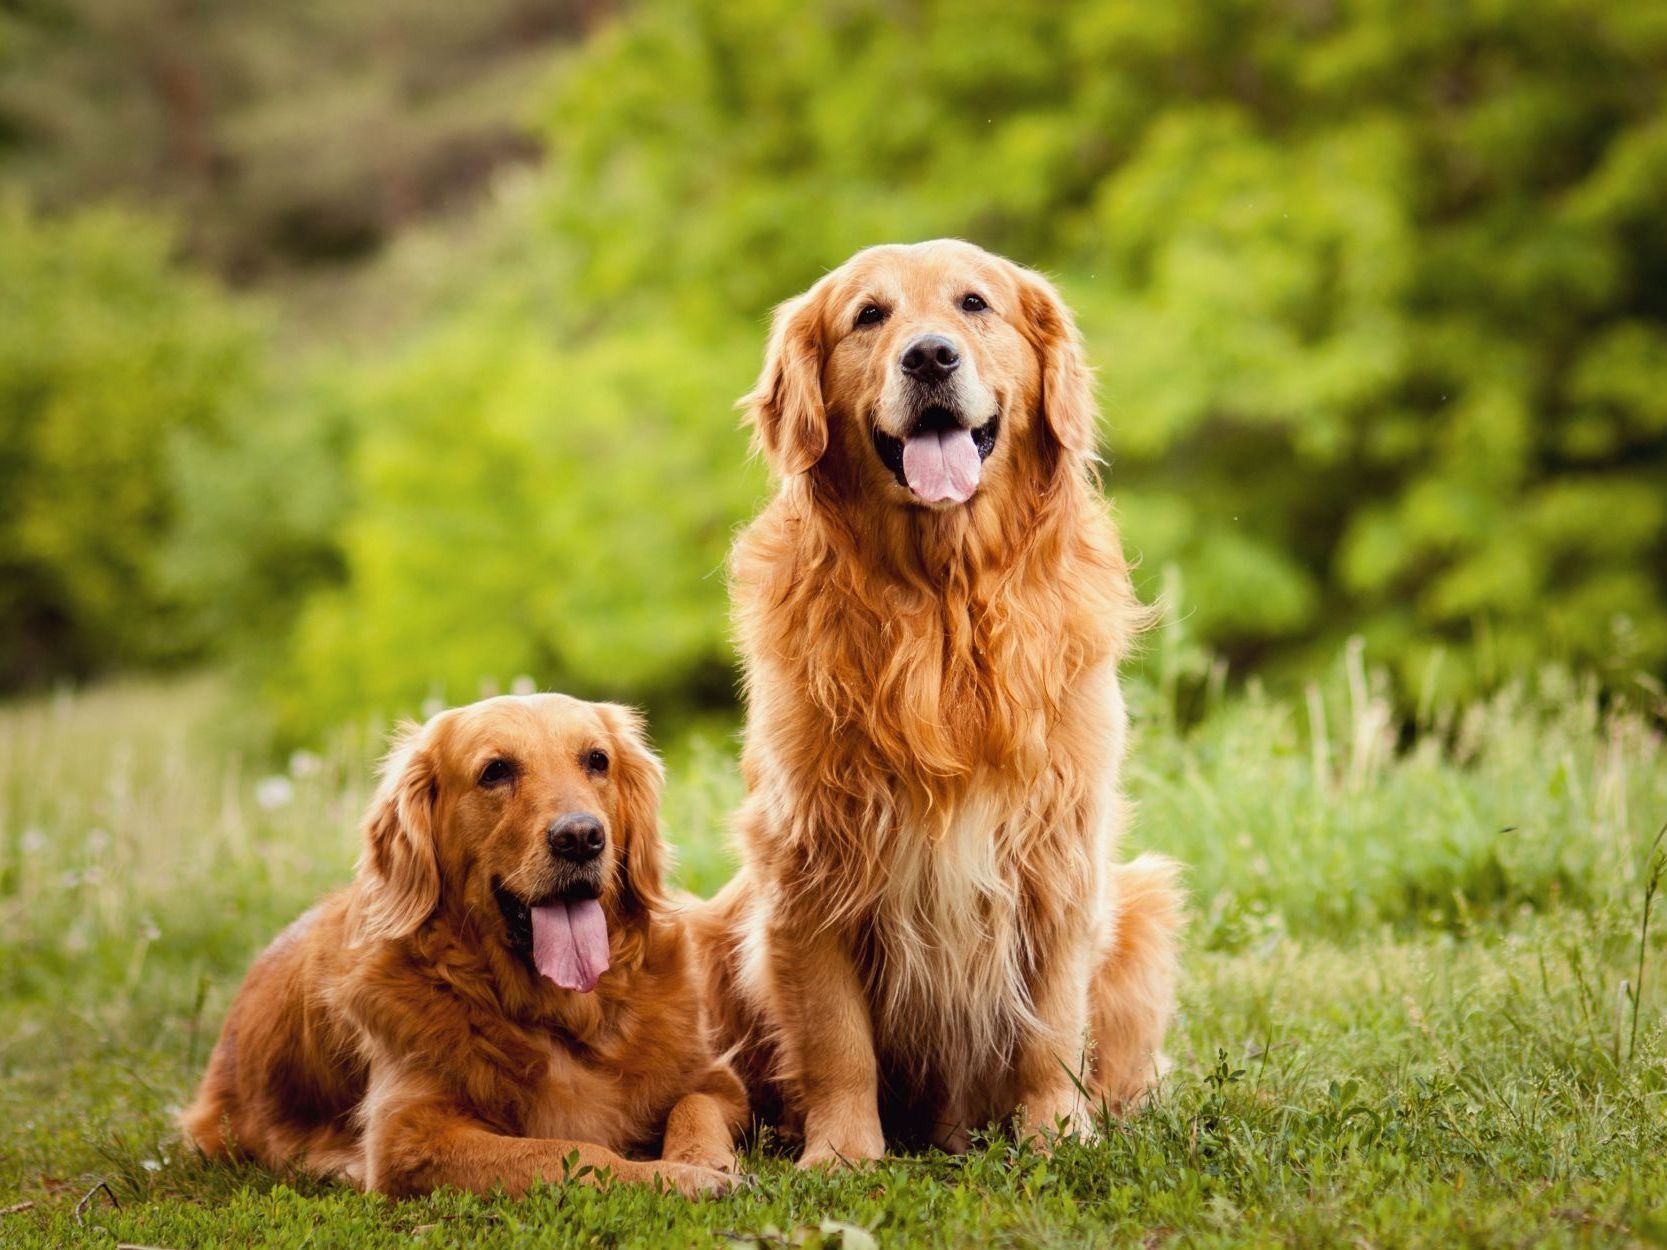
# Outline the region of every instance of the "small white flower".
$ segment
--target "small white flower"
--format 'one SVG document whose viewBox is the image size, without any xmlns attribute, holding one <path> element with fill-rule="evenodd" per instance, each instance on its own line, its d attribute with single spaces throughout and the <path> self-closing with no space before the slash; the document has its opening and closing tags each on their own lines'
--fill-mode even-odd
<svg viewBox="0 0 1667 1250">
<path fill-rule="evenodd" d="M 263 778 L 256 782 L 254 789 L 255 802 L 262 810 L 273 811 L 289 805 L 294 799 L 294 783 L 285 775 L 272 775 Z"/>
<path fill-rule="evenodd" d="M 158 1159 L 145 1159 L 140 1162 L 143 1169 L 150 1172 L 157 1172 L 161 1170 L 163 1165 Z"/>
<path fill-rule="evenodd" d="M 527 696 L 537 692 L 537 681 L 529 675 L 522 674 L 513 678 L 511 684 L 511 693 L 518 696 Z"/>
<path fill-rule="evenodd" d="M 44 849 L 47 840 L 45 835 L 39 828 L 31 828 L 24 831 L 21 836 L 20 843 L 22 851 L 27 854 L 34 854 Z"/>
<path fill-rule="evenodd" d="M 161 936 L 161 932 L 153 917 L 147 913 L 140 917 L 140 934 L 148 942 L 156 942 Z"/>
<path fill-rule="evenodd" d="M 109 834 L 105 829 L 95 828 L 89 832 L 86 843 L 86 848 L 89 854 L 95 856 L 99 855 L 109 847 L 111 839 Z"/>
<path fill-rule="evenodd" d="M 74 889 L 80 884 L 81 878 L 79 873 L 73 870 L 62 873 L 61 882 L 64 888 L 69 889 Z"/>
<path fill-rule="evenodd" d="M 313 752 L 304 750 L 296 750 L 289 759 L 289 770 L 291 776 L 298 779 L 316 776 L 322 769 L 323 762 L 320 756 Z"/>
</svg>

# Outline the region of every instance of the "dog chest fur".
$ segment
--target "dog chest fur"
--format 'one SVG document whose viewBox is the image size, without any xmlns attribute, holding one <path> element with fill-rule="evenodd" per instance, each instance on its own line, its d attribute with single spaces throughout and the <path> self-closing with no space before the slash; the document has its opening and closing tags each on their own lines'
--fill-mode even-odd
<svg viewBox="0 0 1667 1250">
<path fill-rule="evenodd" d="M 1004 852 L 1007 839 L 1000 837 L 1002 804 L 984 791 L 971 794 L 939 836 L 909 829 L 892 844 L 885 888 L 875 899 L 865 927 L 859 959 L 873 1004 L 877 1050 L 917 1083 L 961 1084 L 945 1078 L 978 1066 L 1000 1067 L 1022 1033 L 1035 1024 L 1031 1008 L 1021 865 Z"/>
</svg>

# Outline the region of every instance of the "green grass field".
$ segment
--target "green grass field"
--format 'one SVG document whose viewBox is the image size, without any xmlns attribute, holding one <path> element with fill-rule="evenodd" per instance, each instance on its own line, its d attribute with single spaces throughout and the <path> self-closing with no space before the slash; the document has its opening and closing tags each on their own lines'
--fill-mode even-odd
<svg viewBox="0 0 1667 1250">
<path fill-rule="evenodd" d="M 752 1182 L 728 1198 L 697 1204 L 639 1189 L 551 1185 L 520 1201 L 445 1194 L 398 1204 L 297 1178 L 205 1165 L 179 1147 L 170 1119 L 191 1088 L 247 960 L 290 917 L 350 873 L 377 735 L 369 729 L 283 763 L 239 753 L 237 720 L 216 681 L 113 687 L 0 709 L 0 1245 L 828 1245 L 1667 1245 L 1667 914 L 1645 929 L 1654 839 L 1667 816 L 1667 746 L 1649 722 L 1556 675 L 1457 715 L 1425 714 L 1416 733 L 1401 732 L 1354 655 L 1305 701 L 1287 704 L 1249 694 L 1218 705 L 1183 734 L 1158 710 L 1172 702 L 1136 692 L 1138 730 L 1129 779 L 1140 806 L 1130 849 L 1161 848 L 1186 862 L 1193 894 L 1182 1008 L 1171 1042 L 1177 1065 L 1153 1107 L 1090 1144 L 1066 1142 L 1047 1158 L 993 1134 L 967 1157 L 904 1156 L 861 1174 L 799 1176 L 766 1134 L 745 1159 Z M 721 731 L 672 744 L 666 821 L 688 885 L 708 891 L 728 872 L 720 829 L 738 791 L 731 743 Z"/>
</svg>

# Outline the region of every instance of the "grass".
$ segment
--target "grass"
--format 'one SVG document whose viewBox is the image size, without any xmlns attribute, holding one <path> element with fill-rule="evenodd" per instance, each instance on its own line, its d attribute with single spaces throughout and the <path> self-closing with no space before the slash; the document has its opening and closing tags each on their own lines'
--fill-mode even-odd
<svg viewBox="0 0 1667 1250">
<path fill-rule="evenodd" d="M 170 1115 L 188 1094 L 247 960 L 290 917 L 349 873 L 379 731 L 371 726 L 281 763 L 239 752 L 221 688 L 211 680 L 104 688 L 0 709 L 0 1211 L 0 1245 L 537 1245 L 950 1246 L 1667 1244 L 1667 962 L 1658 888 L 1667 800 L 1667 751 L 1658 726 L 1555 674 L 1461 713 L 1425 715 L 1411 733 L 1397 726 L 1355 653 L 1302 701 L 1236 696 L 1183 733 L 1161 710 L 1174 702 L 1137 691 L 1138 733 L 1129 779 L 1140 805 L 1132 847 L 1166 849 L 1188 864 L 1194 904 L 1173 1072 L 1152 1108 L 1091 1144 L 1065 1142 L 1048 1158 L 992 1132 L 967 1156 L 907 1155 L 861 1175 L 799 1176 L 766 1131 L 748 1154 L 752 1184 L 732 1197 L 696 1205 L 641 1189 L 548 1185 L 520 1202 L 455 1194 L 397 1204 L 298 1178 L 203 1164 L 177 1145 Z M 729 870 L 719 830 L 738 792 L 731 742 L 714 733 L 674 744 L 666 819 L 690 886 L 710 890 Z"/>
</svg>

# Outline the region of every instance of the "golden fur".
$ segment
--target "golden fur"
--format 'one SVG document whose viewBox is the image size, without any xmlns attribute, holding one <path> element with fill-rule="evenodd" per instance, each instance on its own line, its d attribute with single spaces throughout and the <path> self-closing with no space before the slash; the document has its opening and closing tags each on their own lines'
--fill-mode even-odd
<svg viewBox="0 0 1667 1250">
<path fill-rule="evenodd" d="M 732 550 L 731 593 L 749 700 L 743 766 L 748 795 L 736 821 L 742 871 L 696 920 L 724 1036 L 761 1108 L 783 1108 L 805 1137 L 802 1164 L 877 1158 L 887 1133 L 961 1147 L 969 1129 L 1022 1108 L 1024 1129 L 1089 1128 L 1072 1075 L 1114 1110 L 1128 1106 L 1153 1082 L 1171 1010 L 1180 901 L 1174 864 L 1155 856 L 1114 863 L 1124 812 L 1118 778 L 1127 728 L 1116 668 L 1146 618 L 1092 471 L 1098 415 L 1072 316 L 1044 278 L 960 241 L 866 250 L 777 311 L 760 383 L 744 403 L 780 489 Z M 876 434 L 903 436 L 910 420 L 899 355 L 922 333 L 946 334 L 961 353 L 951 393 L 972 426 L 997 413 L 1000 432 L 967 502 L 924 504 L 880 459 Z M 980 294 L 988 309 L 963 308 L 967 293 Z"/>
<path fill-rule="evenodd" d="M 479 1192 L 565 1178 L 571 1157 L 624 1181 L 662 1181 L 689 1194 L 725 1188 L 746 1100 L 738 1079 L 713 1051 L 683 926 L 663 896 L 658 811 L 662 772 L 628 709 L 543 695 L 495 699 L 443 713 L 402 737 L 390 756 L 364 825 L 365 847 L 355 881 L 292 924 L 257 960 L 235 1000 L 194 1104 L 181 1117 L 187 1136 L 209 1155 L 243 1155 L 271 1168 L 301 1167 L 397 1196 L 453 1185 Z M 538 901 L 563 884 L 547 835 L 556 817 L 576 812 L 599 817 L 607 840 L 593 870 L 608 923 L 611 966 L 589 994 L 563 989 L 541 976 L 517 942 L 499 896 Z M 485 767 L 507 761 L 510 780 L 488 785 Z M 629 1160 L 619 1152 L 658 1147 L 659 1161 Z"/>
</svg>

